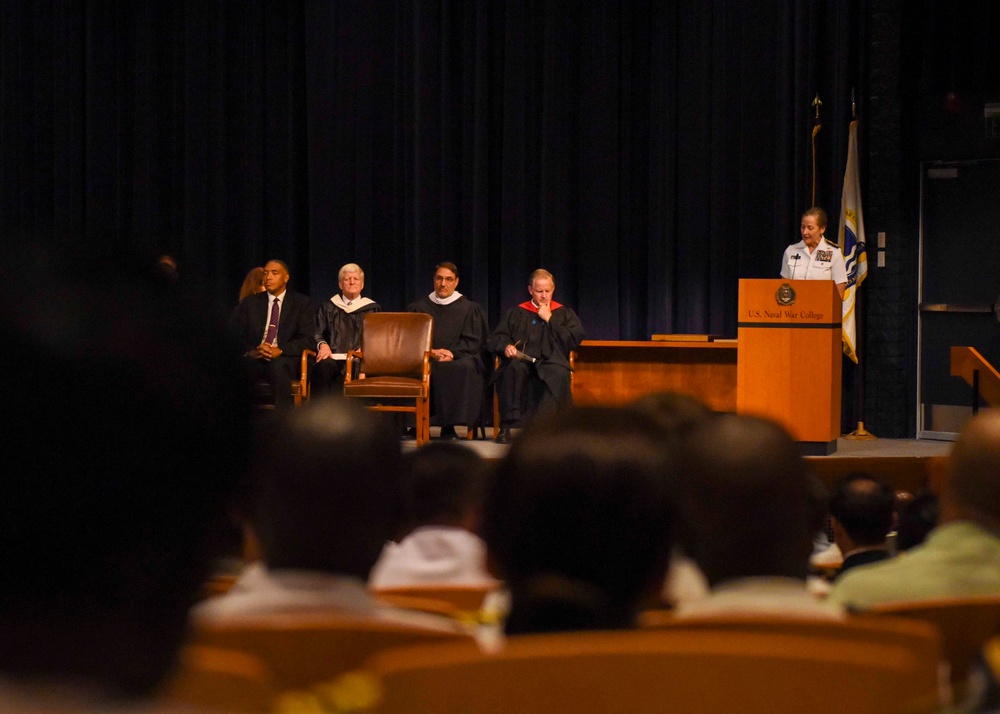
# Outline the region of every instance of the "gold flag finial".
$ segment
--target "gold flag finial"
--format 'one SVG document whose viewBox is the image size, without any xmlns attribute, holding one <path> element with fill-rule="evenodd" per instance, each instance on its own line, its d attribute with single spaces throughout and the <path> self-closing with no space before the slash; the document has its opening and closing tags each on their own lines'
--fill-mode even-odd
<svg viewBox="0 0 1000 714">
<path fill-rule="evenodd" d="M 812 102 L 812 105 L 815 109 L 815 121 L 818 122 L 820 121 L 820 108 L 823 103 L 819 97 L 818 92 Z"/>
</svg>

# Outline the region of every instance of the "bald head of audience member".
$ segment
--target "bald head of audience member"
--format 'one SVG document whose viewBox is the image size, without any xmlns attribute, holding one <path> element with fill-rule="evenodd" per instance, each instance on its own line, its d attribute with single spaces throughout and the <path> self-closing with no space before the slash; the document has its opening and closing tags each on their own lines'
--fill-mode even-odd
<svg viewBox="0 0 1000 714">
<path fill-rule="evenodd" d="M 262 556 L 269 569 L 302 569 L 349 575 L 366 580 L 386 540 L 394 536 L 401 465 L 400 443 L 390 421 L 382 419 L 352 401 L 331 397 L 279 415 L 260 430 L 249 512 L 252 528 L 260 543 Z"/>
<path fill-rule="evenodd" d="M 948 462 L 945 482 L 942 487 L 940 521 L 944 523 L 960 520 L 972 521 L 1000 536 L 1000 413 L 991 411 L 981 413 L 970 421 L 956 442 Z"/>
<path fill-rule="evenodd" d="M 51 692 L 72 691 L 99 700 L 144 696 L 167 675 L 181 643 L 188 611 L 212 566 L 220 530 L 249 462 L 250 390 L 218 331 L 162 287 L 159 276 L 120 255 L 106 261 L 93 250 L 75 256 L 35 244 L 23 249 L 3 248 L 4 264 L 12 267 L 6 287 L 18 298 L 0 303 L 0 324 L 6 347 L 0 354 L 0 384 L 10 407 L 0 420 L 7 458 L 0 522 L 4 566 L 0 589 L 0 678 Z"/>
<path fill-rule="evenodd" d="M 829 506 L 835 542 L 843 554 L 862 548 L 885 547 L 888 533 L 894 524 L 895 492 L 885 481 L 863 473 L 848 474 L 836 483 L 831 496 Z"/>
<path fill-rule="evenodd" d="M 823 513 L 818 485 L 812 477 L 794 442 L 785 430 L 770 420 L 755 417 L 722 414 L 696 427 L 687 435 L 680 472 L 683 479 L 682 496 L 685 530 L 689 535 L 688 550 L 712 586 L 731 579 L 772 576 L 806 579 L 813 535 L 822 525 Z"/>
<path fill-rule="evenodd" d="M 484 504 L 482 531 L 491 563 L 510 588 L 512 605 L 506 628 L 509 634 L 564 630 L 634 627 L 636 613 L 645 600 L 659 591 L 668 566 L 674 520 L 673 477 L 670 453 L 656 424 L 646 415 L 608 408 L 582 408 L 533 423 L 517 440 L 494 474 Z"/>
</svg>

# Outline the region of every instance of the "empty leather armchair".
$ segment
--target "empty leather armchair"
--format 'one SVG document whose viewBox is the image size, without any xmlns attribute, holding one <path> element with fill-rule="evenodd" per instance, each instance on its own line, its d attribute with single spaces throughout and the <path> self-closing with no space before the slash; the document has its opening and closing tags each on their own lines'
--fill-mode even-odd
<svg viewBox="0 0 1000 714">
<path fill-rule="evenodd" d="M 370 401 L 369 409 L 373 411 L 414 413 L 416 420 L 416 444 L 426 443 L 429 439 L 430 355 L 433 319 L 430 315 L 418 313 L 393 313 L 384 312 L 366 314 L 361 350 L 348 352 L 343 396 L 351 398 L 363 398 Z M 362 361 L 362 379 L 352 379 L 354 360 Z"/>
</svg>

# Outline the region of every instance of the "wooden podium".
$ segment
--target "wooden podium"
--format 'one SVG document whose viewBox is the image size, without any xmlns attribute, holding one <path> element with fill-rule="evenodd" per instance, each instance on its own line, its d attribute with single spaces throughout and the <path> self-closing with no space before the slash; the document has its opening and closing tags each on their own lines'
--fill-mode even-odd
<svg viewBox="0 0 1000 714">
<path fill-rule="evenodd" d="M 834 452 L 840 435 L 842 355 L 842 303 L 834 282 L 778 279 L 742 279 L 739 284 L 738 349 L 737 360 L 737 412 L 767 416 L 784 425 L 808 455 L 826 455 Z"/>
</svg>

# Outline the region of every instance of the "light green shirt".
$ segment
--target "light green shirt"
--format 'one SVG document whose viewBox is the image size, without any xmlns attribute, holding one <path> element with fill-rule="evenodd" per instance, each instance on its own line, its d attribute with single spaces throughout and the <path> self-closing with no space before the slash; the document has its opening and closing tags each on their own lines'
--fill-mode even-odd
<svg viewBox="0 0 1000 714">
<path fill-rule="evenodd" d="M 934 529 L 924 543 L 892 559 L 851 569 L 836 581 L 829 595 L 829 601 L 861 609 L 878 604 L 964 596 L 1000 595 L 1000 538 L 972 522 L 956 521 Z"/>
</svg>

